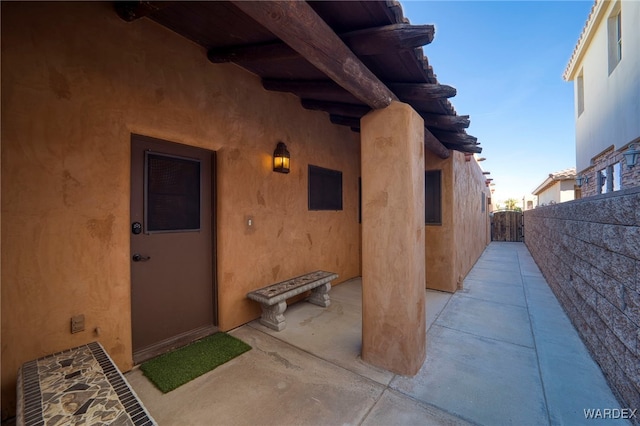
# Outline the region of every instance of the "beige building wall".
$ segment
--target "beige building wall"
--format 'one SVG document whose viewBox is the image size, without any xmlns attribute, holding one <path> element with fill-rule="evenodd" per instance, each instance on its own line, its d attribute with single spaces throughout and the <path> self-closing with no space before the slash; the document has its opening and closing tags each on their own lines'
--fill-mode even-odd
<svg viewBox="0 0 640 426">
<path fill-rule="evenodd" d="M 362 199 L 362 360 L 402 375 L 414 375 L 420 370 L 426 355 L 425 291 L 424 236 L 425 207 L 424 160 L 424 121 L 408 104 L 393 102 L 387 108 L 371 112 L 362 118 L 362 159 L 361 163 L 363 184 Z"/>
<path fill-rule="evenodd" d="M 460 152 L 452 151 L 452 155 L 447 159 L 441 159 L 430 153 L 426 154 L 425 163 L 426 170 L 442 170 L 442 225 L 426 225 L 425 251 L 426 265 L 426 288 L 450 292 L 454 292 L 461 287 L 463 280 L 490 241 L 490 229 L 488 200 L 490 193 L 485 183 L 486 178 L 478 164 L 473 157 L 467 157 Z"/>
<path fill-rule="evenodd" d="M 1 276 L 2 400 L 3 418 L 15 408 L 16 369 L 25 361 L 98 339 L 123 371 L 132 368 L 130 297 L 130 136 L 135 133 L 217 151 L 217 271 L 220 329 L 228 330 L 259 316 L 259 307 L 244 297 L 249 290 L 317 269 L 336 271 L 341 281 L 360 275 L 360 238 L 358 220 L 359 141 L 346 127 L 331 125 L 326 114 L 304 110 L 295 96 L 264 91 L 257 77 L 231 64 L 210 64 L 203 49 L 145 18 L 130 24 L 118 18 L 110 3 L 2 3 L 2 267 Z M 307 164 L 343 171 L 343 211 L 317 212 L 307 211 Z M 287 175 L 271 172 L 271 157 L 278 140 L 286 143 L 292 155 L 292 171 Z M 70 334 L 70 317 L 79 314 L 86 315 L 86 332 Z M 254 226 L 247 229 L 246 217 L 252 215 Z"/>
<path fill-rule="evenodd" d="M 456 219 L 455 236 L 457 286 L 461 285 L 463 280 L 476 262 L 490 241 L 490 223 L 487 202 L 490 192 L 485 183 L 486 177 L 473 157 L 467 157 L 459 152 L 452 152 L 452 157 L 455 181 L 454 186 L 454 208 L 453 212 Z"/>
</svg>

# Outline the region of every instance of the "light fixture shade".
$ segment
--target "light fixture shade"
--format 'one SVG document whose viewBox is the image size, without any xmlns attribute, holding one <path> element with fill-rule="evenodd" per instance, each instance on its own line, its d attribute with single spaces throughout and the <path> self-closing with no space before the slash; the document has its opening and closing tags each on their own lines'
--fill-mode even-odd
<svg viewBox="0 0 640 426">
<path fill-rule="evenodd" d="M 625 158 L 625 162 L 628 168 L 632 168 L 637 164 L 638 158 L 640 155 L 640 150 L 634 148 L 634 144 L 630 145 L 628 150 L 623 153 L 623 155 Z"/>
<path fill-rule="evenodd" d="M 584 177 L 580 175 L 581 176 L 577 176 L 575 180 L 576 180 L 576 184 L 579 188 L 580 187 L 582 186 L 584 181 Z"/>
<path fill-rule="evenodd" d="M 288 173 L 290 172 L 290 154 L 286 146 L 283 142 L 279 142 L 274 152 L 273 157 L 273 172 Z"/>
</svg>

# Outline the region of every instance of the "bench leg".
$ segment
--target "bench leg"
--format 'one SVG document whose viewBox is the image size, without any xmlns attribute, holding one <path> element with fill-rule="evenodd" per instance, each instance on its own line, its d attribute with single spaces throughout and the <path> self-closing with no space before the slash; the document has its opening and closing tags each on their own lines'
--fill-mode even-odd
<svg viewBox="0 0 640 426">
<path fill-rule="evenodd" d="M 330 297 L 328 293 L 331 288 L 331 283 L 329 282 L 322 285 L 311 290 L 311 294 L 308 300 L 311 303 L 324 307 L 328 307 L 330 304 Z"/>
<path fill-rule="evenodd" d="M 268 305 L 262 304 L 262 315 L 260 321 L 260 323 L 268 327 L 277 331 L 283 330 L 286 326 L 285 318 L 283 314 L 287 307 L 286 301 L 283 301 L 276 304 L 270 306 Z"/>
</svg>

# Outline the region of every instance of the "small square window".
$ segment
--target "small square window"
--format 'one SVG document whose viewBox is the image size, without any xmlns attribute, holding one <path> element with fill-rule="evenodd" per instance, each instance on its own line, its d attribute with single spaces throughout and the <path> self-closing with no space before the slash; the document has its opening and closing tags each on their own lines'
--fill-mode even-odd
<svg viewBox="0 0 640 426">
<path fill-rule="evenodd" d="M 308 165 L 308 210 L 331 210 L 336 211 L 343 210 L 342 197 L 342 172 L 312 165 Z"/>
</svg>

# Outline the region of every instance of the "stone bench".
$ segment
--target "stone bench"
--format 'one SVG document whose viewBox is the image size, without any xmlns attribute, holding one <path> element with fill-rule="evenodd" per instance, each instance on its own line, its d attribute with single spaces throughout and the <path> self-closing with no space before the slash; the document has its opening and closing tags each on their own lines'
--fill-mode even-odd
<svg viewBox="0 0 640 426">
<path fill-rule="evenodd" d="M 19 369 L 17 384 L 17 426 L 77 424 L 92 425 L 97 424 L 101 425 L 114 424 L 121 425 L 152 426 L 157 424 L 144 407 L 122 374 L 98 342 L 93 342 L 88 344 L 43 357 L 23 364 Z"/>
<path fill-rule="evenodd" d="M 316 271 L 311 273 L 274 284 L 252 291 L 247 294 L 248 298 L 260 303 L 262 308 L 262 315 L 259 321 L 264 325 L 274 330 L 281 331 L 286 327 L 284 313 L 287 307 L 286 300 L 290 298 L 306 291 L 311 290 L 311 294 L 308 300 L 311 303 L 327 308 L 330 304 L 330 298 L 328 293 L 331 288 L 331 281 L 338 277 L 337 273 L 322 271 Z"/>
</svg>

